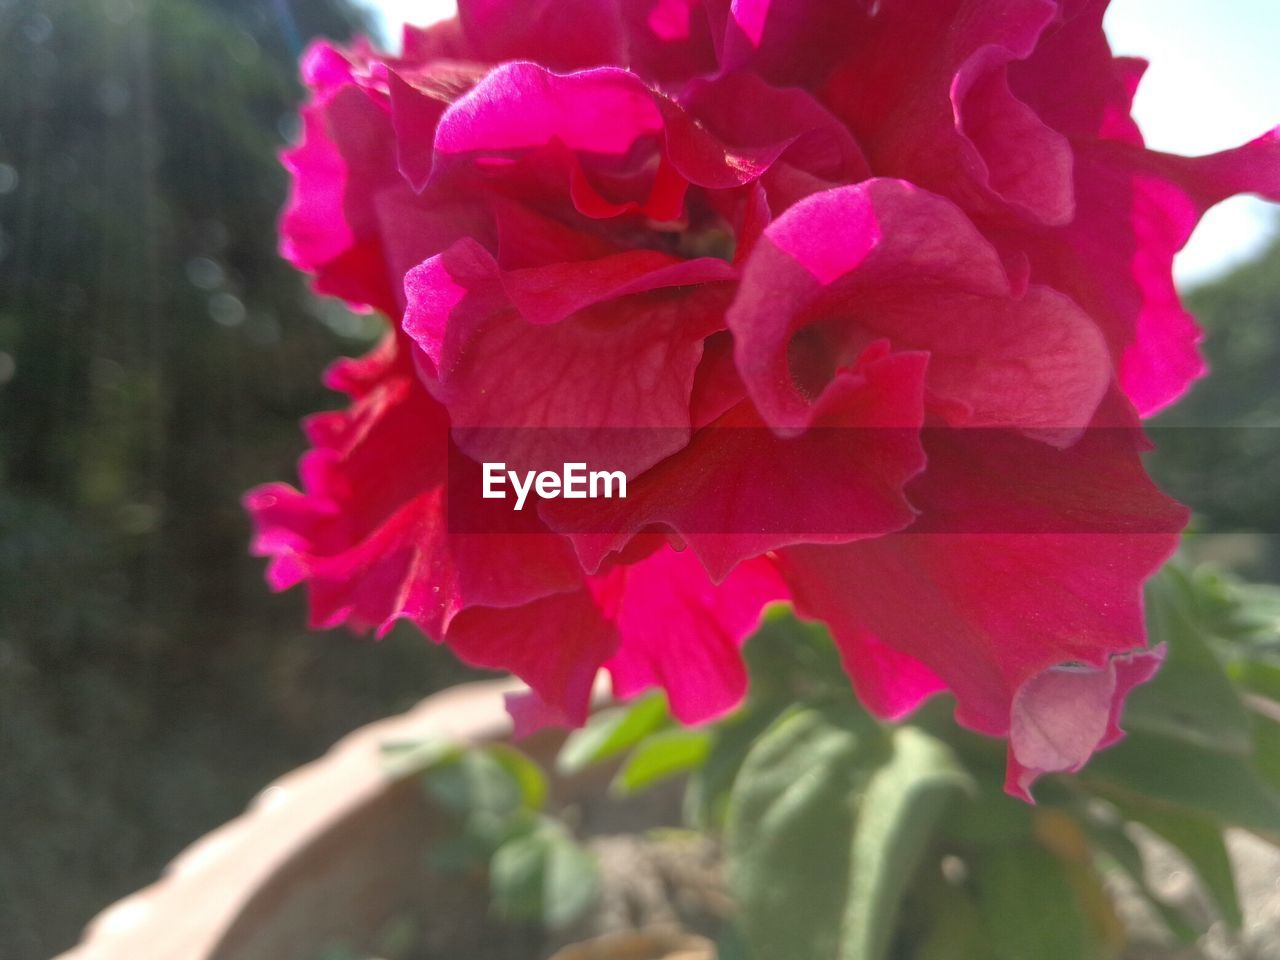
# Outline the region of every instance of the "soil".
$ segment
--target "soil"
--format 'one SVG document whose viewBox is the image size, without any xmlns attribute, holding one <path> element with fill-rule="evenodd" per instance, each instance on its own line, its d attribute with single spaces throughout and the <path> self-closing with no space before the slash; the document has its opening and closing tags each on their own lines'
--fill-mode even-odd
<svg viewBox="0 0 1280 960">
<path fill-rule="evenodd" d="M 1131 889 L 1117 882 L 1112 891 L 1118 910 L 1135 943 L 1127 960 L 1280 960 L 1280 849 L 1242 831 L 1229 831 L 1226 842 L 1234 867 L 1245 920 L 1243 931 L 1236 935 L 1219 922 L 1213 924 L 1201 942 L 1191 947 L 1176 948 L 1163 940 L 1149 907 Z M 1148 881 L 1154 891 L 1194 917 L 1207 921 L 1214 916 L 1209 900 L 1180 856 L 1165 844 L 1148 834 L 1140 834 L 1137 839 L 1149 866 Z"/>
</svg>

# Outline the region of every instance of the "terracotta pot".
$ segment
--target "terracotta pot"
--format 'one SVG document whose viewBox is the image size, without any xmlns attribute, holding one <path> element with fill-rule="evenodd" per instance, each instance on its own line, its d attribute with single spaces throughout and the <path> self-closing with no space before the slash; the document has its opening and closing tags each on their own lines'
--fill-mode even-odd
<svg viewBox="0 0 1280 960">
<path fill-rule="evenodd" d="M 421 883 L 425 865 L 424 847 L 440 824 L 413 779 L 391 779 L 381 758 L 384 744 L 440 736 L 468 744 L 507 737 L 511 726 L 503 705 L 503 694 L 519 687 L 509 680 L 467 684 L 436 694 L 406 713 L 366 726 L 338 742 L 326 756 L 286 775 L 265 789 L 244 814 L 201 839 L 174 860 L 157 883 L 109 907 L 88 926 L 81 944 L 57 960 L 314 960 L 324 946 L 341 939 L 360 944 L 402 911 Z M 558 736 L 548 735 L 521 744 L 543 760 L 558 746 Z"/>
</svg>

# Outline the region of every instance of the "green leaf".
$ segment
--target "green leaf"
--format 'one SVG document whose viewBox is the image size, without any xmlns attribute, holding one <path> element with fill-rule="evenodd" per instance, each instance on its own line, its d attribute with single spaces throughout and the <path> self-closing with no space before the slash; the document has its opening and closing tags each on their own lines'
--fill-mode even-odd
<svg viewBox="0 0 1280 960">
<path fill-rule="evenodd" d="M 568 925 L 586 912 L 599 896 L 600 888 L 598 868 L 593 857 L 557 827 L 545 823 L 540 829 L 502 844 L 493 855 L 490 873 L 490 886 L 495 911 L 507 920 L 537 920 L 549 929 L 558 929 Z"/>
<path fill-rule="evenodd" d="M 432 870 L 449 874 L 468 874 L 487 864 L 492 856 L 494 849 L 494 839 L 465 829 L 458 833 L 441 837 L 432 843 L 428 852 L 427 861 Z"/>
<path fill-rule="evenodd" d="M 430 769 L 423 779 L 428 795 L 447 810 L 464 819 L 485 815 L 501 818 L 510 817 L 525 806 L 525 787 L 509 768 L 489 751 L 482 749 L 471 749 L 462 752 Z"/>
<path fill-rule="evenodd" d="M 1211 624 L 1214 634 L 1234 643 L 1247 653 L 1269 651 L 1276 654 L 1280 635 L 1280 587 L 1273 584 L 1254 584 L 1244 583 L 1208 568 L 1200 568 L 1190 576 L 1196 590 L 1197 611 L 1205 622 Z"/>
<path fill-rule="evenodd" d="M 490 867 L 490 889 L 493 908 L 500 917 L 507 920 L 532 920 L 540 918 L 543 910 L 545 878 L 548 854 L 546 839 L 538 833 L 531 833 L 502 844 L 493 854 Z"/>
<path fill-rule="evenodd" d="M 647 736 L 669 723 L 669 717 L 665 697 L 652 694 L 627 705 L 603 709 L 591 716 L 584 727 L 569 734 L 556 759 L 556 771 L 566 775 L 573 775 L 592 765 L 615 757 L 630 749 Z"/>
<path fill-rule="evenodd" d="M 691 774 L 685 800 L 685 816 L 690 825 L 699 830 L 717 830 L 723 827 L 730 795 L 735 781 L 748 754 L 757 740 L 782 712 L 782 707 L 761 707 L 740 711 L 713 727 L 713 741 L 706 759 Z"/>
<path fill-rule="evenodd" d="M 1143 730 L 1242 755 L 1250 751 L 1249 716 L 1221 662 L 1204 640 L 1205 630 L 1192 614 L 1191 586 L 1185 575 L 1173 567 L 1163 571 L 1148 583 L 1146 604 L 1148 628 L 1153 641 L 1167 642 L 1166 660 L 1154 680 L 1134 690 L 1129 697 L 1123 721 L 1126 729 Z"/>
<path fill-rule="evenodd" d="M 1234 825 L 1272 836 L 1280 836 L 1280 793 L 1270 787 L 1244 759 L 1171 738 L 1135 731 L 1114 747 L 1095 756 L 1078 781 L 1110 799 L 1156 803 L 1165 808 L 1203 813 L 1221 825 Z"/>
<path fill-rule="evenodd" d="M 550 929 L 560 929 L 569 925 L 587 912 L 599 898 L 601 887 L 598 865 L 591 853 L 576 843 L 567 838 L 551 843 L 546 872 L 543 924 Z"/>
<path fill-rule="evenodd" d="M 1280 705 L 1280 659 L 1266 655 L 1246 657 L 1242 656 L 1232 661 L 1228 667 L 1229 673 L 1233 680 L 1249 691 Z"/>
<path fill-rule="evenodd" d="M 713 736 L 709 729 L 676 728 L 659 732 L 647 738 L 630 754 L 614 780 L 612 788 L 623 795 L 635 793 L 664 780 L 687 773 L 700 765 L 708 755 Z"/>
<path fill-rule="evenodd" d="M 1063 863 L 1035 843 L 994 847 L 974 863 L 980 909 L 990 932 L 993 951 L 999 960 L 1092 960 L 1094 953 L 1085 916 Z"/>
<path fill-rule="evenodd" d="M 1280 791 L 1280 720 L 1275 719 L 1269 714 L 1258 713 L 1254 718 L 1255 765 L 1261 777 L 1270 785 L 1273 790 Z"/>
<path fill-rule="evenodd" d="M 546 776 L 539 765 L 522 752 L 508 744 L 496 743 L 483 748 L 511 777 L 519 787 L 523 808 L 530 811 L 539 811 L 545 806 L 549 792 Z"/>
<path fill-rule="evenodd" d="M 872 774 L 863 793 L 853 837 L 840 960 L 884 960 L 892 942 L 901 901 L 935 833 L 938 822 L 958 788 L 973 786 L 971 781 L 945 743 L 909 726 L 892 731 L 890 758 Z"/>
<path fill-rule="evenodd" d="M 463 750 L 438 763 L 422 777 L 427 795 L 460 821 L 462 838 L 439 843 L 433 859 L 442 868 L 464 869 L 481 851 L 486 858 L 496 845 L 530 828 L 536 813 L 545 803 L 548 792 L 545 776 L 534 762 L 512 747 L 500 744 Z"/>
<path fill-rule="evenodd" d="M 981 847 L 1023 841 L 1033 836 L 1035 808 L 1004 793 L 996 771 L 982 771 L 987 776 L 978 776 L 974 793 L 955 803 L 943 826 L 948 836 L 964 845 Z"/>
<path fill-rule="evenodd" d="M 992 957 L 991 938 L 976 904 L 962 890 L 947 886 L 940 886 L 940 895 L 932 899 L 924 915 L 928 918 L 929 926 L 927 933 L 912 955 L 914 960 L 988 960 Z"/>
<path fill-rule="evenodd" d="M 783 604 L 771 604 L 766 610 L 760 628 L 747 640 L 743 652 L 750 678 L 749 704 L 811 702 L 834 700 L 840 702 L 851 701 L 853 697 L 837 651 L 824 624 L 799 620 L 790 607 Z"/>
<path fill-rule="evenodd" d="M 699 829 L 721 829 L 726 816 L 731 789 L 748 754 L 761 734 L 797 702 L 808 704 L 857 704 L 826 626 L 800 620 L 786 603 L 767 606 L 760 628 L 748 640 L 743 649 L 751 684 L 746 702 L 736 713 L 714 725 L 712 746 L 705 760 L 692 772 L 685 798 L 686 820 Z"/>
<path fill-rule="evenodd" d="M 1234 930 L 1240 930 L 1243 920 L 1232 865 L 1223 839 L 1221 827 L 1206 817 L 1194 814 L 1168 812 L 1138 803 L 1116 804 L 1123 815 L 1149 828 L 1178 850 L 1197 874 L 1217 907 L 1223 921 Z"/>
<path fill-rule="evenodd" d="M 754 745 L 737 777 L 729 803 L 725 835 L 728 881 L 739 903 L 742 938 L 759 960 L 829 960 L 838 954 L 851 857 L 854 816 L 858 793 L 887 751 L 882 731 L 856 706 L 841 708 L 797 708 L 783 715 Z"/>
</svg>

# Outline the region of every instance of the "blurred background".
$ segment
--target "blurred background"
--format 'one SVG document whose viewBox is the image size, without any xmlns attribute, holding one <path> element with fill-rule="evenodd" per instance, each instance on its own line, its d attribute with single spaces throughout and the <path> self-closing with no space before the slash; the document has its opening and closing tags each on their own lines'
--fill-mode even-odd
<svg viewBox="0 0 1280 960">
<path fill-rule="evenodd" d="M 287 188 L 276 154 L 296 131 L 296 57 L 310 38 L 370 33 L 388 42 L 404 18 L 427 23 L 448 12 L 440 3 L 389 0 L 375 8 L 336 0 L 0 0 L 0 958 L 45 958 L 73 944 L 85 922 L 104 905 L 152 881 L 164 864 L 193 839 L 234 815 L 271 778 L 318 755 L 343 733 L 469 675 L 445 653 L 410 632 L 394 634 L 376 649 L 343 633 L 308 634 L 301 594 L 271 596 L 251 558 L 238 496 L 255 482 L 288 477 L 303 446 L 297 418 L 336 402 L 319 384 L 319 371 L 335 356 L 366 350 L 380 323 L 316 298 L 275 253 L 275 222 Z M 1156 472 L 1198 515 L 1188 549 L 1255 578 L 1280 580 L 1280 501 L 1280 249 L 1270 212 L 1246 199 L 1216 210 L 1179 263 L 1179 275 L 1209 336 L 1207 351 L 1216 373 L 1159 422 Z M 1203 153 L 1247 139 L 1280 120 L 1280 16 L 1268 1 L 1118 0 L 1108 25 L 1119 51 L 1157 60 L 1137 109 L 1156 147 Z"/>
</svg>

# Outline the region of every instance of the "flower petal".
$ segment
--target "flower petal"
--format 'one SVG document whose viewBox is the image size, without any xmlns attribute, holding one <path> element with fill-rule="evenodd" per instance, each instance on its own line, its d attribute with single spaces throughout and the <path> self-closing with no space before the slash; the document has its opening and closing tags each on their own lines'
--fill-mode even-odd
<svg viewBox="0 0 1280 960">
<path fill-rule="evenodd" d="M 1164 646 L 1111 658 L 1103 668 L 1066 666 L 1053 667 L 1029 679 L 1015 693 L 1011 723 L 1006 792 L 1030 802 L 1030 787 L 1036 778 L 1050 772 L 1078 772 L 1095 751 L 1113 743 L 1122 735 L 1118 722 L 1125 699 L 1132 688 L 1154 676 L 1164 657 Z"/>
<path fill-rule="evenodd" d="M 1141 595 L 1142 582 L 1172 553 L 1187 513 L 1158 492 L 1146 477 L 1139 457 L 1146 444 L 1134 428 L 1101 427 L 1087 431 L 1074 446 L 1061 450 L 1010 431 L 940 430 L 925 432 L 929 469 L 908 487 L 908 495 L 922 515 L 909 532 L 837 547 L 791 547 L 779 552 L 782 568 L 801 613 L 826 620 L 854 669 L 868 635 L 922 665 L 956 695 L 956 718 L 964 726 L 995 736 L 1008 736 L 1015 695 L 1031 678 L 1066 662 L 1104 668 L 1111 657 L 1141 648 L 1144 642 Z M 893 710 L 892 696 L 872 705 Z M 878 692 L 885 682 L 874 674 L 870 686 Z"/>
<path fill-rule="evenodd" d="M 1011 65 L 1030 56 L 1059 9 L 1055 0 L 1000 0 L 996 2 L 958 2 L 954 0 L 882 0 L 877 11 L 850 40 L 842 64 L 822 89 L 822 99 L 850 126 L 879 174 L 905 178 L 954 200 L 972 215 L 1049 224 L 1068 223 L 1074 211 L 1071 147 L 1065 136 L 1046 124 L 1011 88 L 1008 75 Z"/>
<path fill-rule="evenodd" d="M 1018 297 L 996 250 L 954 204 L 899 181 L 873 180 L 812 195 L 796 204 L 771 224 L 744 267 L 742 284 L 726 319 L 736 338 L 738 365 L 750 393 L 768 422 L 789 429 L 803 422 L 812 403 L 828 387 L 831 371 L 878 339 L 887 339 L 895 350 L 921 350 L 930 355 L 927 394 L 931 409 L 950 423 L 976 426 L 1081 428 L 1089 422 L 1113 375 L 1106 345 L 1091 319 L 1064 296 L 1044 287 L 1031 287 Z"/>
<path fill-rule="evenodd" d="M 673 715 L 683 723 L 699 723 L 721 715 L 736 706 L 747 692 L 747 676 L 740 652 L 743 641 L 755 630 L 765 604 L 786 597 L 786 588 L 770 561 L 762 557 L 739 566 L 723 583 L 713 585 L 693 555 L 664 548 L 635 564 L 615 568 L 593 581 L 593 590 L 616 624 L 620 639 L 617 651 L 607 663 L 615 694 L 625 700 L 657 687 L 666 691 Z"/>
<path fill-rule="evenodd" d="M 625 48 L 618 4 L 596 0 L 458 0 L 459 19 L 469 43 L 482 59 L 492 62 L 526 59 L 535 59 L 556 70 L 568 70 L 620 62 Z"/>
<path fill-rule="evenodd" d="M 776 548 L 797 543 L 842 543 L 901 530 L 916 519 L 902 489 L 926 464 L 918 437 L 923 415 L 922 392 L 926 358 L 918 354 L 885 355 L 871 350 L 866 358 L 840 375 L 815 408 L 806 432 L 779 439 L 745 401 L 737 405 L 693 435 L 687 447 L 630 481 L 626 499 L 544 503 L 541 511 L 550 526 L 570 536 L 585 568 L 594 572 L 609 554 L 622 550 L 636 535 L 650 528 L 668 529 L 699 558 L 714 581 L 722 582 L 738 564 Z"/>
<path fill-rule="evenodd" d="M 423 351 L 428 388 L 448 407 L 457 443 L 478 461 L 507 462 L 514 469 L 559 469 L 564 462 L 586 461 L 594 469 L 622 470 L 633 476 L 682 447 L 689 436 L 691 392 L 704 338 L 721 328 L 727 292 L 720 283 L 690 285 L 729 275 L 730 267 L 719 261 L 678 261 L 638 252 L 603 261 L 587 261 L 503 275 L 492 258 L 475 243 L 463 242 L 411 271 L 405 281 L 409 302 L 403 327 Z"/>
<path fill-rule="evenodd" d="M 248 492 L 244 502 L 255 523 L 254 553 L 272 557 L 269 578 L 276 590 L 307 582 L 313 626 L 328 628 L 345 623 L 357 630 L 387 631 L 398 618 L 410 619 L 432 638 L 443 640 L 454 617 L 470 606 L 507 607 L 580 586 L 581 575 L 568 543 L 542 529 L 533 515 L 494 511 L 486 522 L 501 534 L 450 534 L 445 502 L 445 481 L 479 487 L 479 468 L 460 455 L 448 453 L 448 422 L 443 411 L 418 383 L 402 348 L 392 345 L 361 361 L 345 361 L 331 379 L 353 385 L 353 405 L 346 410 L 317 416 L 307 423 L 314 449 L 302 460 L 303 492 L 275 483 Z"/>
</svg>

